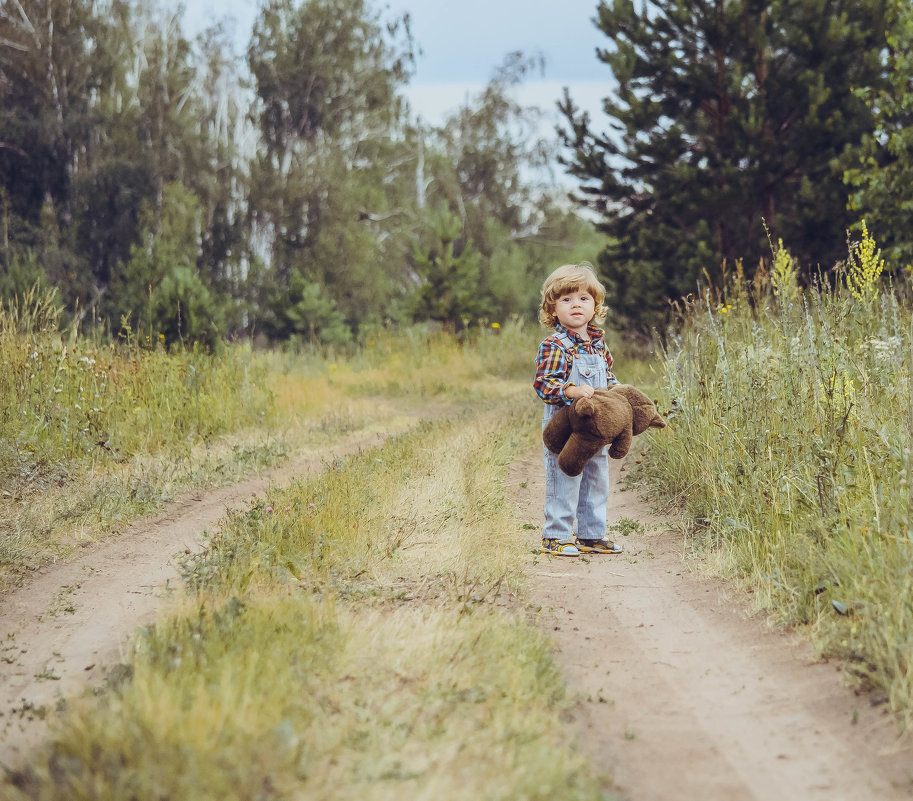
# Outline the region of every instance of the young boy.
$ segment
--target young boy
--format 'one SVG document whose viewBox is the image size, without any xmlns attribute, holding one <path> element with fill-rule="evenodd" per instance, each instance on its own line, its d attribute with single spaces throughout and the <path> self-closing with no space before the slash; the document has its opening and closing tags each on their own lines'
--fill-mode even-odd
<svg viewBox="0 0 913 801">
<path fill-rule="evenodd" d="M 534 388 L 545 403 L 543 427 L 560 408 L 578 398 L 592 396 L 595 389 L 618 383 L 611 370 L 613 358 L 605 343 L 602 330 L 593 323 L 603 323 L 607 312 L 604 287 L 597 278 L 590 262 L 558 267 L 544 282 L 539 320 L 556 332 L 544 340 L 539 347 Z M 606 513 L 609 489 L 608 455 L 605 448 L 588 462 L 580 476 L 570 477 L 560 470 L 556 455 L 545 449 L 546 494 L 542 552 L 554 555 L 576 557 L 582 553 L 613 554 L 621 552 L 622 548 L 606 537 Z M 574 539 L 575 518 L 577 526 Z"/>
</svg>

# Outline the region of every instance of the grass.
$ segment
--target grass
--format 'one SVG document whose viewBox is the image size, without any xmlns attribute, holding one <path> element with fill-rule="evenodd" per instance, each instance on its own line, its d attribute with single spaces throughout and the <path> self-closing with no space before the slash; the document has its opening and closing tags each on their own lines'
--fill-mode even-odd
<svg viewBox="0 0 913 801">
<path fill-rule="evenodd" d="M 567 745 L 561 717 L 569 704 L 546 639 L 530 622 L 522 602 L 521 529 L 505 497 L 506 470 L 518 451 L 528 447 L 537 430 L 536 405 L 524 385 L 496 403 L 429 422 L 374 449 L 334 464 L 324 473 L 274 491 L 227 518 L 200 555 L 186 558 L 183 567 L 187 591 L 176 611 L 136 637 L 128 679 L 100 694 L 72 701 L 57 723 L 51 747 L 8 783 L 7 797 L 18 799 L 146 798 L 229 799 L 308 797 L 327 799 L 444 798 L 600 799 L 599 781 Z"/>
<path fill-rule="evenodd" d="M 31 312 L 0 310 L 0 488 L 0 523 L 6 535 L 0 541 L 0 591 L 27 579 L 31 571 L 49 560 L 66 556 L 74 547 L 122 527 L 130 519 L 154 511 L 188 485 L 213 483 L 219 471 L 235 478 L 238 467 L 247 470 L 276 458 L 279 444 L 264 431 L 273 401 L 262 371 L 247 348 L 231 348 L 218 357 L 198 352 L 148 351 L 69 338 L 56 327 L 56 319 L 34 298 Z M 249 433 L 230 441 L 225 439 L 241 431 Z"/>
<path fill-rule="evenodd" d="M 162 503 L 182 487 L 218 483 L 305 449 L 318 455 L 343 440 L 400 430 L 380 445 L 331 463 L 324 471 L 254 498 L 209 533 L 203 553 L 180 556 L 183 585 L 170 612 L 136 634 L 126 664 L 108 671 L 109 684 L 50 713 L 53 737 L 22 771 L 7 776 L 0 793 L 12 799 L 488 798 L 601 799 L 603 781 L 569 745 L 563 717 L 571 704 L 551 656 L 551 646 L 524 602 L 523 529 L 504 497 L 507 468 L 538 437 L 541 409 L 530 388 L 539 332 L 514 322 L 500 329 L 474 332 L 461 341 L 420 328 L 377 336 L 346 355 L 305 351 L 260 353 L 231 348 L 205 365 L 216 372 L 226 358 L 268 403 L 259 409 L 249 404 L 218 433 L 185 435 L 174 453 L 169 444 L 124 431 L 121 441 L 137 441 L 136 449 L 114 459 L 106 448 L 63 456 L 61 486 L 9 502 L 23 530 L 47 529 L 47 540 L 63 550 L 76 527 L 87 537 Z M 139 377 L 147 363 L 186 377 L 189 354 L 161 350 L 121 352 L 114 347 L 110 359 L 130 358 Z M 202 403 L 170 405 L 157 416 L 206 408 Z M 41 559 L 43 544 L 23 549 L 22 561 Z M 68 347 L 50 325 L 47 348 Z M 60 595 L 59 612 L 67 614 L 67 595 Z M 223 389 L 222 404 L 237 402 Z"/>
<path fill-rule="evenodd" d="M 468 616 L 450 610 L 420 610 L 404 605 L 388 611 L 364 610 L 300 596 L 249 599 L 249 605 L 218 609 L 210 616 L 179 622 L 147 639 L 131 679 L 120 690 L 110 691 L 93 710 L 73 713 L 68 734 L 57 742 L 47 763 L 34 765 L 10 798 L 106 798 L 232 799 L 305 797 L 326 799 L 443 798 L 598 798 L 581 758 L 562 748 L 556 728 L 563 693 L 544 639 L 503 612 L 487 611 Z"/>
<path fill-rule="evenodd" d="M 669 338 L 663 403 L 669 412 L 670 428 L 653 442 L 644 467 L 653 487 L 668 501 L 682 505 L 692 521 L 693 545 L 725 575 L 738 578 L 752 591 L 756 607 L 784 624 L 806 626 L 823 654 L 840 659 L 856 682 L 884 694 L 904 727 L 913 723 L 913 616 L 911 566 L 913 562 L 913 328 L 908 289 L 878 283 L 879 270 L 865 268 L 865 260 L 878 262 L 877 252 L 855 245 L 846 271 L 838 265 L 836 287 L 823 283 L 803 290 L 796 285 L 795 265 L 779 250 L 772 280 L 748 285 L 736 275 L 723 295 L 707 294 L 686 311 L 681 329 Z"/>
<path fill-rule="evenodd" d="M 104 345 L 62 333 L 50 297 L 29 297 L 22 307 L 0 308 L 0 355 L 4 369 L 0 373 L 0 432 L 3 444 L 0 454 L 0 474 L 6 498 L 21 499 L 64 481 L 77 469 L 126 460 L 137 454 L 163 451 L 186 452 L 195 442 L 209 440 L 221 433 L 255 423 L 269 408 L 270 396 L 263 386 L 263 375 L 243 348 L 229 349 L 219 357 L 197 351 L 170 352 L 161 347 L 148 349 L 114 343 Z"/>
<path fill-rule="evenodd" d="M 8 534 L 0 542 L 0 592 L 27 581 L 33 571 L 49 561 L 66 557 L 79 547 L 121 530 L 139 516 L 155 513 L 183 490 L 230 483 L 302 452 L 318 454 L 330 444 L 401 430 L 413 424 L 416 417 L 425 417 L 503 393 L 514 375 L 528 369 L 535 336 L 515 321 L 496 332 L 477 331 L 463 343 L 417 328 L 394 334 L 383 333 L 350 354 L 255 352 L 245 345 L 226 346 L 218 355 L 125 343 L 102 344 L 61 331 L 52 298 L 33 294 L 19 305 L 0 309 L 0 409 L 0 524 Z"/>
</svg>

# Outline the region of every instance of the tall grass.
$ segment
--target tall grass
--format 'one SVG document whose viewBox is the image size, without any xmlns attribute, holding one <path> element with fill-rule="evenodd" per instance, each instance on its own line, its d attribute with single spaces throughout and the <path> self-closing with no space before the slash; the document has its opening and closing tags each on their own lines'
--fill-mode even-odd
<svg viewBox="0 0 913 801">
<path fill-rule="evenodd" d="M 0 523 L 7 535 L 0 540 L 0 590 L 25 580 L 32 569 L 49 559 L 65 556 L 79 545 L 120 529 L 137 515 L 153 513 L 183 488 L 223 483 L 300 451 L 315 452 L 341 439 L 400 430 L 429 415 L 503 394 L 519 374 L 529 373 L 535 346 L 530 330 L 514 320 L 500 329 L 472 331 L 463 341 L 419 327 L 398 332 L 380 332 L 361 346 L 340 355 L 314 350 L 258 352 L 245 345 L 228 345 L 215 354 L 120 342 L 104 344 L 61 331 L 53 297 L 34 292 L 17 304 L 0 309 L 0 492 Z"/>
<path fill-rule="evenodd" d="M 695 525 L 693 543 L 754 589 L 757 606 L 785 623 L 808 625 L 822 653 L 840 658 L 858 681 L 883 693 L 907 726 L 913 721 L 913 422 L 913 318 L 907 294 L 879 282 L 878 256 L 864 231 L 863 242 L 852 247 L 847 269 L 839 265 L 834 288 L 823 282 L 802 291 L 796 284 L 795 266 L 780 245 L 770 281 L 750 286 L 736 278 L 722 295 L 706 294 L 690 308 L 681 330 L 669 340 L 665 394 L 672 422 L 665 436 L 654 438 L 646 467 L 653 486 L 667 498 L 682 502 Z"/>
<path fill-rule="evenodd" d="M 535 402 L 518 402 L 519 386 L 508 398 L 436 422 L 334 465 L 327 472 L 274 491 L 228 518 L 201 555 L 188 558 L 183 567 L 188 591 L 180 611 L 143 632 L 136 640 L 130 679 L 100 695 L 71 704 L 49 749 L 6 787 L 9 798 L 66 799 L 134 797 L 181 799 L 320 798 L 599 799 L 598 781 L 562 740 L 563 688 L 544 637 L 528 624 L 514 594 L 523 587 L 518 558 L 522 533 L 504 492 L 508 464 L 536 437 Z"/>
<path fill-rule="evenodd" d="M 19 305 L 0 307 L 0 457 L 0 477 L 6 497 L 22 497 L 60 481 L 79 468 L 166 449 L 185 452 L 193 443 L 256 421 L 270 407 L 270 393 L 264 388 L 263 376 L 243 349 L 235 348 L 218 357 L 199 351 L 166 351 L 163 347 L 147 350 L 115 343 L 102 345 L 69 336 L 60 330 L 57 312 L 50 297 L 31 294 Z"/>
<path fill-rule="evenodd" d="M 370 335 L 355 350 L 337 353 L 320 349 L 305 349 L 297 352 L 273 351 L 266 357 L 270 372 L 293 378 L 307 373 L 316 392 L 308 395 L 331 399 L 342 394 L 351 397 L 386 397 L 413 404 L 444 399 L 453 402 L 474 402 L 480 397 L 495 397 L 508 386 L 518 381 L 527 381 L 531 384 L 540 331 L 518 319 L 511 319 L 499 328 L 473 328 L 459 340 L 453 335 L 426 325 L 418 325 L 395 330 L 379 330 Z"/>
<path fill-rule="evenodd" d="M 168 351 L 161 347 L 142 349 L 134 343 L 102 343 L 61 330 L 59 314 L 52 295 L 36 292 L 0 308 L 0 522 L 5 534 L 0 540 L 0 590 L 21 581 L 46 559 L 62 556 L 83 540 L 117 528 L 132 517 L 159 508 L 174 489 L 193 482 L 197 468 L 207 460 L 195 457 L 195 451 L 208 450 L 221 435 L 261 425 L 272 409 L 272 395 L 263 368 L 256 363 L 248 347 L 230 347 L 217 356 L 199 351 Z"/>
</svg>

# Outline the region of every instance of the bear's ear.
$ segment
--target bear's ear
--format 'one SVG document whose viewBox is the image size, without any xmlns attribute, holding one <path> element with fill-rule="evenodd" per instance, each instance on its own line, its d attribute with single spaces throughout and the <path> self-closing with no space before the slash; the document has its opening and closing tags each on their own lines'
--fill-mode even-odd
<svg viewBox="0 0 913 801">
<path fill-rule="evenodd" d="M 578 398 L 575 403 L 575 411 L 578 415 L 586 417 L 591 416 L 596 412 L 596 405 L 592 398 Z"/>
</svg>

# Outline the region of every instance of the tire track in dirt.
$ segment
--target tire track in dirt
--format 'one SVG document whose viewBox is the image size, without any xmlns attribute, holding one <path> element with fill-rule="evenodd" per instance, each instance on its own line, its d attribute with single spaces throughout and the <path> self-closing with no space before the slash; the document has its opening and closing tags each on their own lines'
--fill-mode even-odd
<svg viewBox="0 0 913 801">
<path fill-rule="evenodd" d="M 228 511 L 243 508 L 252 496 L 323 467 L 331 460 L 382 444 L 388 434 L 359 437 L 323 451 L 321 456 L 299 456 L 261 475 L 210 492 L 192 491 L 182 494 L 162 515 L 133 522 L 123 534 L 88 548 L 73 559 L 44 568 L 28 585 L 0 598 L 0 730 L 0 765 L 19 766 L 47 732 L 47 719 L 60 699 L 71 697 L 87 687 L 100 686 L 113 667 L 125 661 L 129 636 L 140 626 L 151 622 L 166 607 L 172 588 L 181 583 L 175 556 L 201 549 L 203 533 L 214 526 Z"/>
<path fill-rule="evenodd" d="M 550 630 L 571 694 L 580 694 L 571 726 L 577 746 L 590 754 L 594 765 L 608 774 L 607 787 L 629 801 L 891 801 L 913 798 L 913 749 L 900 745 L 894 724 L 885 706 L 873 707 L 865 695 L 857 695 L 843 683 L 839 666 L 816 658 L 810 645 L 798 636 L 769 628 L 762 620 L 750 618 L 741 599 L 725 583 L 694 574 L 683 558 L 681 539 L 652 514 L 635 493 L 618 490 L 620 463 L 613 462 L 609 521 L 630 518 L 644 522 L 647 532 L 623 537 L 624 554 L 580 559 L 538 556 L 530 567 L 533 600 L 542 606 L 541 623 Z M 510 482 L 523 519 L 538 529 L 530 532 L 529 548 L 537 549 L 544 487 L 539 449 L 514 463 Z"/>
</svg>

